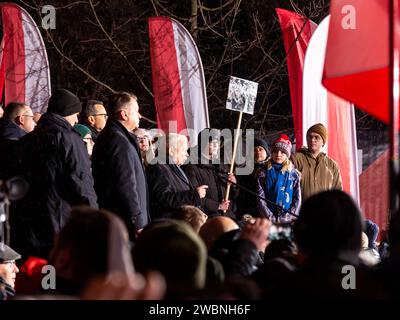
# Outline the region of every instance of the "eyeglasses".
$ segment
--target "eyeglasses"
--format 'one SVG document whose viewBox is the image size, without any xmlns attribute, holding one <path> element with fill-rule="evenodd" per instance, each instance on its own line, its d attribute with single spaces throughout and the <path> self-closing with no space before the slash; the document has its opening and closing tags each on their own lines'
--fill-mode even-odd
<svg viewBox="0 0 400 320">
<path fill-rule="evenodd" d="M 6 261 L 0 262 L 0 264 L 4 264 L 10 269 L 12 269 L 13 268 L 15 264 L 15 260 L 9 260 L 11 261 Z"/>
<path fill-rule="evenodd" d="M 82 139 L 86 142 L 93 142 L 93 138 L 91 137 L 86 137 L 88 138 L 84 138 Z"/>
<path fill-rule="evenodd" d="M 102 116 L 107 119 L 108 117 L 109 116 L 105 113 L 100 113 L 102 114 L 94 114 L 91 116 Z"/>
</svg>

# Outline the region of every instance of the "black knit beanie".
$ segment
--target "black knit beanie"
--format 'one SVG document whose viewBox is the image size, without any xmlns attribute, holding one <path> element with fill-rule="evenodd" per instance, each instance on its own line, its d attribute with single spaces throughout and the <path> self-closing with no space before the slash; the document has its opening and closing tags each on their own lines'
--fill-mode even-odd
<svg viewBox="0 0 400 320">
<path fill-rule="evenodd" d="M 82 109 L 82 105 L 78 97 L 71 92 L 65 89 L 58 89 L 54 91 L 49 100 L 48 107 L 48 112 L 54 113 L 64 117 L 77 113 L 80 113 Z"/>
<path fill-rule="evenodd" d="M 264 139 L 259 138 L 255 138 L 254 141 L 254 148 L 255 148 L 259 146 L 265 149 L 267 156 L 270 156 L 270 152 L 268 144 Z"/>
</svg>

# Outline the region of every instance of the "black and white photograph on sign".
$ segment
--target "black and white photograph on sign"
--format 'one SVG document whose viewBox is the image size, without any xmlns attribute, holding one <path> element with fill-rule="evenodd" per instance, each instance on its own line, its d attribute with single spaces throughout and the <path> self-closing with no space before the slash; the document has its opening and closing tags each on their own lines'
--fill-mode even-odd
<svg viewBox="0 0 400 320">
<path fill-rule="evenodd" d="M 228 94 L 226 106 L 227 109 L 242 112 L 249 114 L 254 114 L 254 107 L 257 95 L 258 83 L 251 81 L 231 76 L 230 81 Z"/>
</svg>

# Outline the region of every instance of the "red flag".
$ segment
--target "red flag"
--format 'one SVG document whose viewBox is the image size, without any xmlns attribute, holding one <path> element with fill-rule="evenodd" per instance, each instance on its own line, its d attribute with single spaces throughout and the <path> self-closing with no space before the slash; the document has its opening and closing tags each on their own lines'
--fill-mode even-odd
<svg viewBox="0 0 400 320">
<path fill-rule="evenodd" d="M 387 213 L 389 210 L 389 204 L 387 200 L 390 194 L 389 181 L 389 170 L 387 164 L 389 160 L 389 151 L 387 151 L 382 154 L 367 168 L 363 171 L 359 178 L 360 188 L 360 206 L 364 215 L 368 219 L 370 219 L 376 223 L 382 228 L 386 227 L 388 222 L 387 217 Z"/>
<path fill-rule="evenodd" d="M 328 90 L 349 101 L 384 122 L 389 123 L 390 116 L 389 111 L 389 0 L 331 0 L 330 9 L 331 16 L 324 70 L 323 83 Z"/>
<path fill-rule="evenodd" d="M 5 80 L 5 71 L 4 52 L 4 38 L 2 38 L 0 42 L 0 100 L 2 99 L 3 95 L 3 91 Z"/>
<path fill-rule="evenodd" d="M 296 143 L 296 148 L 299 149 L 303 144 L 302 132 L 303 130 L 303 113 L 302 104 L 303 98 L 302 93 L 303 83 L 303 70 L 305 53 L 311 37 L 317 26 L 315 23 L 296 13 L 282 9 L 277 8 L 276 10 L 281 26 L 287 58 L 291 97 L 293 118 L 295 131 Z"/>
</svg>

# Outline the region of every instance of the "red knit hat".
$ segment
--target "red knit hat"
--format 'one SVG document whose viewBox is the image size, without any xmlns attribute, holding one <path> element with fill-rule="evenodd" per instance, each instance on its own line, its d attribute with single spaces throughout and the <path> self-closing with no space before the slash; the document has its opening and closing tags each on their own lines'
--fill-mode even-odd
<svg viewBox="0 0 400 320">
<path fill-rule="evenodd" d="M 290 140 L 288 136 L 284 134 L 281 134 L 279 138 L 274 142 L 273 146 L 273 150 L 279 150 L 283 152 L 288 156 L 286 157 L 290 157 L 292 148 L 292 145 Z"/>
</svg>

